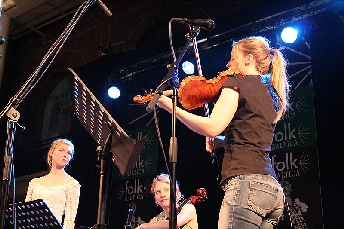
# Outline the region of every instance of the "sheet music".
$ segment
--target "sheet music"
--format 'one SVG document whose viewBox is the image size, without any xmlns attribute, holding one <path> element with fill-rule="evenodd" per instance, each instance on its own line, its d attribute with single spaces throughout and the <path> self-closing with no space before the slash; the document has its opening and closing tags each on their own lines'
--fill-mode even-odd
<svg viewBox="0 0 344 229">
<path fill-rule="evenodd" d="M 111 132 L 111 130 L 118 135 L 123 134 L 127 137 L 129 136 L 125 132 L 111 116 L 78 76 L 72 68 L 68 68 L 74 76 L 74 103 L 75 113 L 82 124 L 87 130 L 91 135 L 97 144 L 104 146 L 107 138 Z"/>
<path fill-rule="evenodd" d="M 41 199 L 27 202 L 18 202 L 15 204 L 16 208 L 15 212 L 16 214 L 16 225 L 18 229 L 31 228 L 54 229 L 63 229 L 59 222 L 50 210 L 46 203 Z M 14 225 L 13 220 L 13 205 L 10 203 L 6 210 L 6 222 L 5 229 L 13 228 Z"/>
</svg>

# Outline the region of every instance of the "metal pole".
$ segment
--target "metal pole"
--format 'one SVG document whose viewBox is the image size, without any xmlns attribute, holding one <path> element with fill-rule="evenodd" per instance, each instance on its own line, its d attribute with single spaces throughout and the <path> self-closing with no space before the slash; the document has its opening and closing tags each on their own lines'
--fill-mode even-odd
<svg viewBox="0 0 344 229">
<path fill-rule="evenodd" d="M 7 130 L 8 138 L 6 144 L 4 160 L 5 165 L 3 171 L 3 176 L 2 193 L 0 213 L 1 219 L 1 229 L 5 228 L 5 224 L 6 214 L 5 216 L 8 199 L 8 193 L 9 195 L 11 181 L 14 176 L 13 152 L 13 148 L 14 136 L 16 129 L 16 121 L 9 119 L 7 123 Z M 15 205 L 13 205 L 13 219 L 14 229 L 16 229 L 16 222 Z M 13 202 L 14 204 L 15 202 L 15 191 L 14 189 Z"/>
</svg>

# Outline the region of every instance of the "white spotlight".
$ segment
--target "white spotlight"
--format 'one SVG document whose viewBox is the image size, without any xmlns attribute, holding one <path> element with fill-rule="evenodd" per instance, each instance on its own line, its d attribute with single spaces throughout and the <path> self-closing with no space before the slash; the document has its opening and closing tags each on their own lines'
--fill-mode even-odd
<svg viewBox="0 0 344 229">
<path fill-rule="evenodd" d="M 282 30 L 281 35 L 282 40 L 286 43 L 292 43 L 297 39 L 298 31 L 295 29 L 291 27 L 287 27 Z"/>
<path fill-rule="evenodd" d="M 109 88 L 108 91 L 108 96 L 113 99 L 118 99 L 116 98 L 120 97 L 120 91 L 117 87 L 113 86 Z"/>
<path fill-rule="evenodd" d="M 182 63 L 182 67 L 183 71 L 187 74 L 194 74 L 194 66 L 191 62 L 187 61 L 186 61 Z"/>
</svg>

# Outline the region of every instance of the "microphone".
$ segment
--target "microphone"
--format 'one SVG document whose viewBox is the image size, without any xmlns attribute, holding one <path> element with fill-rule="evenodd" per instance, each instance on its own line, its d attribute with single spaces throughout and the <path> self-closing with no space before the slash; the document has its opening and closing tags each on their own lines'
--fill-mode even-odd
<svg viewBox="0 0 344 229">
<path fill-rule="evenodd" d="M 171 18 L 172 22 L 176 22 L 178 23 L 190 25 L 195 26 L 199 26 L 199 27 L 204 29 L 208 31 L 210 31 L 214 29 L 215 27 L 215 22 L 213 20 L 209 19 L 197 19 L 179 18 Z"/>
</svg>

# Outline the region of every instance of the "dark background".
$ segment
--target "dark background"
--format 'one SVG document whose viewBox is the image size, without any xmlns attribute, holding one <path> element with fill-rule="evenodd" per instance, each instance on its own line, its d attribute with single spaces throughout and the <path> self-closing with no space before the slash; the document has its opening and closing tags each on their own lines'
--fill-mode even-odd
<svg viewBox="0 0 344 229">
<path fill-rule="evenodd" d="M 92 53 L 88 59 L 84 57 L 77 60 L 63 52 L 47 73 L 48 77 L 40 82 L 32 93 L 19 108 L 22 115 L 20 123 L 29 128 L 23 132 L 18 128 L 15 138 L 15 170 L 17 178 L 45 170 L 44 159 L 49 141 L 38 141 L 40 135 L 39 128 L 35 128 L 39 114 L 41 100 L 44 101 L 44 96 L 66 73 L 57 73 L 69 66 L 74 68 L 90 89 L 104 105 L 125 130 L 144 125 L 152 118 L 152 113 L 132 124 L 128 124 L 134 119 L 146 113 L 144 106 L 132 104 L 131 99 L 137 94 L 142 94 L 144 90 L 155 89 L 167 72 L 166 65 L 172 59 L 166 58 L 156 66 L 150 65 L 146 71 L 124 80 L 118 80 L 121 76 L 119 69 L 125 68 L 129 71 L 138 71 L 146 66 L 145 60 L 160 54 L 169 52 L 167 33 L 168 18 L 161 16 L 136 42 L 135 49 L 125 51 L 115 48 L 105 56 L 99 57 L 96 43 L 101 43 L 106 46 L 106 41 L 98 42 L 98 37 L 81 36 L 82 30 L 100 22 L 93 18 L 95 14 L 100 15 L 104 12 L 93 7 L 80 22 L 80 27 L 66 44 L 66 51 L 77 47 L 85 53 Z M 304 19 L 303 35 L 309 39 L 312 59 L 312 83 L 314 90 L 314 101 L 317 131 L 317 145 L 324 228 L 342 228 L 343 201 L 341 183 L 343 182 L 341 165 L 344 152 L 342 146 L 343 135 L 342 130 L 344 125 L 341 120 L 343 112 L 343 94 L 342 89 L 344 70 L 342 58 L 344 49 L 344 33 L 343 6 L 341 1 L 330 1 L 334 5 L 323 13 Z M 205 76 L 214 77 L 218 71 L 222 71 L 229 58 L 230 38 L 237 39 L 260 31 L 262 23 L 254 23 L 255 21 L 298 6 L 311 1 L 289 1 L 285 4 L 281 1 L 252 1 L 248 5 L 226 1 L 214 1 L 214 4 L 199 3 L 198 7 L 203 8 L 202 13 L 190 13 L 194 8 L 184 8 L 184 13 L 170 6 L 169 12 L 172 17 L 214 18 L 217 24 L 216 29 L 209 32 L 201 31 L 199 38 L 209 37 L 229 31 L 228 36 L 219 36 L 225 40 L 209 39 L 224 44 L 207 49 L 200 49 L 203 72 Z M 195 190 L 201 186 L 207 188 L 210 201 L 206 204 L 197 206 L 199 216 L 200 228 L 213 228 L 216 224 L 217 208 L 222 195 L 216 187 L 217 165 L 211 164 L 209 156 L 203 149 L 203 138 L 191 132 L 179 122 L 176 128 L 178 143 L 178 156 L 177 177 L 186 196 L 193 195 Z M 77 225 L 91 226 L 96 222 L 98 198 L 99 176 L 95 169 L 96 159 L 96 144 L 75 117 L 72 117 L 72 132 L 65 136 L 72 139 L 77 147 L 73 166 L 67 171 L 82 183 L 82 193 L 80 201 L 80 208 L 77 218 Z M 67 23 L 70 18 L 51 27 L 54 31 L 47 41 L 34 34 L 30 34 L 22 38 L 8 41 L 8 48 L 1 92 L 1 104 L 3 108 L 9 99 L 20 87 Z M 170 115 L 160 110 L 160 126 L 165 152 L 168 152 L 169 139 L 171 135 L 171 122 Z M 121 83 L 126 94 L 121 100 L 111 101 L 106 98 L 105 91 L 110 81 Z M 185 42 L 184 36 L 187 31 L 183 25 L 177 26 L 173 38 L 176 48 L 182 47 Z M 140 21 L 139 11 L 149 14 L 145 4 L 132 1 L 137 14 L 127 15 L 131 20 Z M 4 150 L 6 139 L 6 122 L 2 119 L 1 128 L 1 145 Z M 165 172 L 166 168 L 160 152 L 158 171 Z M 119 16 L 119 12 L 110 1 L 103 2 Z M 259 35 L 268 35 L 271 40 L 276 39 L 273 33 L 258 32 Z M 225 10 L 219 8 L 223 2 L 228 3 Z M 160 4 L 153 12 L 164 7 Z M 199 109 L 194 112 L 201 114 L 203 110 Z M 236 5 L 237 11 L 229 8 Z M 176 17 L 170 12 L 176 10 Z M 115 34 L 111 36 L 121 40 Z M 211 11 L 211 4 L 216 8 Z M 103 17 L 102 21 L 111 20 Z M 192 59 L 192 53 L 187 55 Z M 133 28 L 124 28 L 129 31 Z M 97 30 L 93 29 L 95 35 Z M 203 12 L 207 8 L 207 13 Z"/>
</svg>

